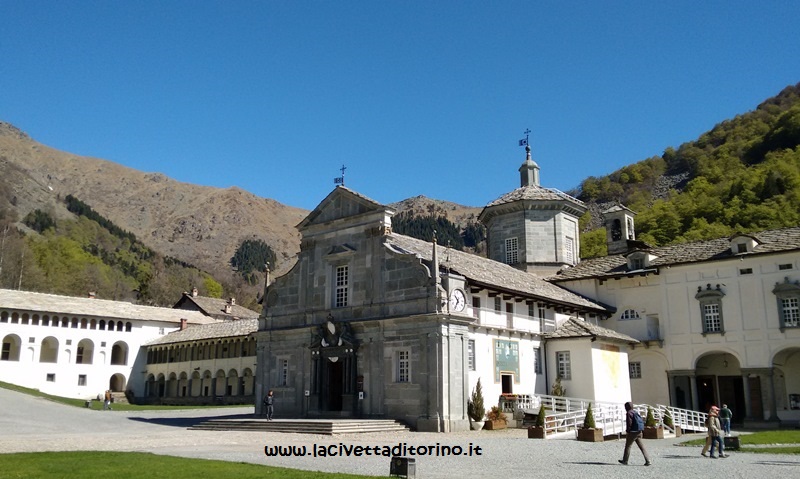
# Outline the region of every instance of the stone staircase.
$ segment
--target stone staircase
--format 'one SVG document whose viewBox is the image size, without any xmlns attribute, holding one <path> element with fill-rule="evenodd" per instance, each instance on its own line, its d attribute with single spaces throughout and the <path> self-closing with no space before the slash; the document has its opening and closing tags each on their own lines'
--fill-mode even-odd
<svg viewBox="0 0 800 479">
<path fill-rule="evenodd" d="M 244 418 L 230 419 L 220 418 L 205 421 L 187 428 L 192 430 L 231 431 L 251 431 L 329 435 L 358 433 L 393 432 L 408 432 L 408 428 L 400 422 L 393 420 L 344 419 L 277 419 L 270 421 L 260 418 Z"/>
</svg>

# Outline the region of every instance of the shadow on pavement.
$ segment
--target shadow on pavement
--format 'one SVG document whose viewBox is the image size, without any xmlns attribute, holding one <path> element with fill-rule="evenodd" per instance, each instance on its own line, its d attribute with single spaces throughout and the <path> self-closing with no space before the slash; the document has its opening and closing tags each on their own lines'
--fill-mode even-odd
<svg viewBox="0 0 800 479">
<path fill-rule="evenodd" d="M 229 419 L 233 420 L 252 419 L 257 419 L 252 413 L 246 414 L 230 415 L 231 414 L 223 415 L 189 417 L 161 417 L 151 418 L 129 417 L 128 420 L 151 424 L 184 428 L 192 427 L 207 421 L 219 419 Z"/>
</svg>

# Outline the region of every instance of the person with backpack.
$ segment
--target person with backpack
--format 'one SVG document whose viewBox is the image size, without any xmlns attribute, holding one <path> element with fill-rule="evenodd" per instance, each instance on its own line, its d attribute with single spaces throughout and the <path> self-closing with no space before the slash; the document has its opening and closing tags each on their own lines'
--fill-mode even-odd
<svg viewBox="0 0 800 479">
<path fill-rule="evenodd" d="M 643 454 L 645 461 L 645 466 L 650 466 L 651 462 L 648 454 L 644 446 L 642 439 L 644 427 L 644 422 L 636 410 L 634 410 L 631 402 L 626 402 L 624 406 L 626 411 L 626 439 L 623 457 L 619 462 L 624 465 L 628 465 L 631 446 L 635 442 Z"/>
</svg>

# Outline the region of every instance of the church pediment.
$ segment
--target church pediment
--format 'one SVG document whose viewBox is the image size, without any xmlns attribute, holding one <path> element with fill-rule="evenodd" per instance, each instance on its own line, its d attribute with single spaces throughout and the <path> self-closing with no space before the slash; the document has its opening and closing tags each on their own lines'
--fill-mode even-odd
<svg viewBox="0 0 800 479">
<path fill-rule="evenodd" d="M 372 213 L 379 213 L 383 214 L 388 211 L 393 213 L 393 210 L 351 190 L 343 186 L 338 186 L 297 226 L 300 231 L 315 225 L 325 224 L 338 220 L 351 217 L 356 217 Z"/>
</svg>

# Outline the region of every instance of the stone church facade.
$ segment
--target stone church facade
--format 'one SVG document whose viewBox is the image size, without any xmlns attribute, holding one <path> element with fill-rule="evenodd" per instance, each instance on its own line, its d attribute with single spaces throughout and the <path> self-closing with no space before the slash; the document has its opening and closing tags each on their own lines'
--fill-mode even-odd
<svg viewBox="0 0 800 479">
<path fill-rule="evenodd" d="M 277 414 L 292 417 L 385 417 L 399 419 L 421 431 L 452 431 L 468 429 L 467 398 L 480 377 L 489 407 L 503 394 L 545 394 L 557 375 L 570 372 L 569 356 L 593 358 L 592 351 L 602 349 L 615 358 L 604 370 L 620 380 L 591 382 L 585 393 L 618 403 L 631 398 L 625 369 L 627 349 L 637 340 L 591 324 L 614 313 L 605 306 L 550 283 L 527 271 L 548 270 L 577 262 L 577 214 L 586 209 L 578 200 L 538 185 L 538 167 L 528 158 L 521 170 L 521 187 L 487 206 L 481 216 L 490 224 L 490 249 L 494 256 L 513 259 L 510 264 L 450 249 L 392 232 L 393 210 L 342 186 L 336 188 L 297 226 L 302 236 L 300 253 L 293 269 L 267 286 L 258 331 L 256 394 L 263 396 L 270 388 L 275 393 Z M 578 327 L 558 337 L 559 351 L 546 351 L 547 337 L 569 319 L 590 324 L 595 330 Z M 560 233 L 553 239 L 554 224 Z"/>
</svg>

